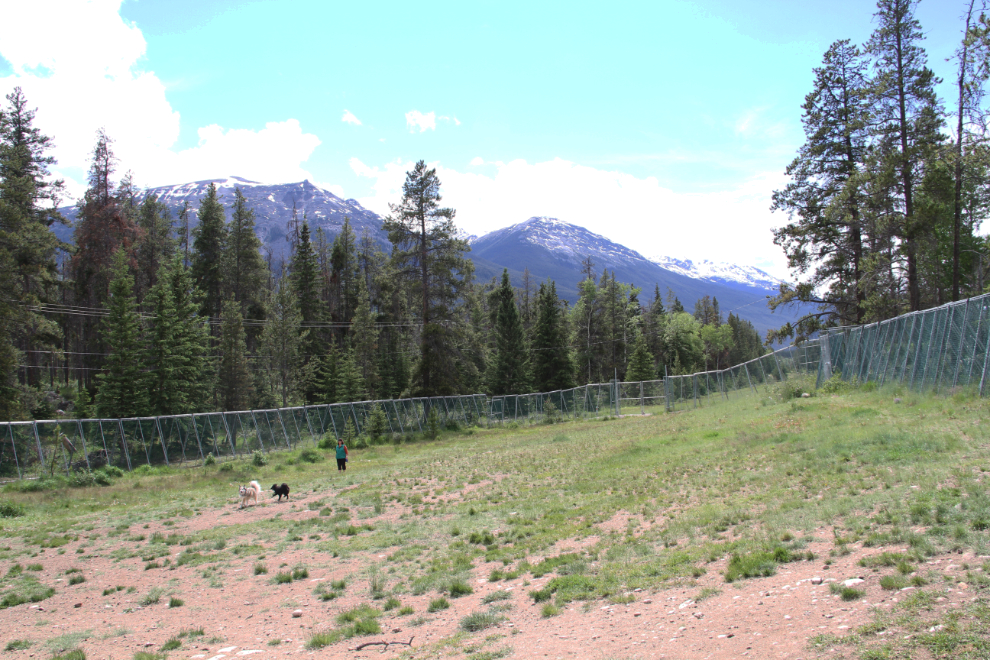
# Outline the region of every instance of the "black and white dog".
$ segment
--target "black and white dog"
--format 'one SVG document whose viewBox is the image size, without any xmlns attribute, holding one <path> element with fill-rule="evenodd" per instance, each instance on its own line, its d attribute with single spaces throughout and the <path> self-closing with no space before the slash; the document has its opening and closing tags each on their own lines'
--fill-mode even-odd
<svg viewBox="0 0 990 660">
<path fill-rule="evenodd" d="M 278 495 L 278 501 L 280 502 L 283 495 L 285 496 L 288 501 L 290 489 L 288 485 L 284 483 L 280 485 L 273 484 L 271 488 L 273 495 Z"/>
</svg>

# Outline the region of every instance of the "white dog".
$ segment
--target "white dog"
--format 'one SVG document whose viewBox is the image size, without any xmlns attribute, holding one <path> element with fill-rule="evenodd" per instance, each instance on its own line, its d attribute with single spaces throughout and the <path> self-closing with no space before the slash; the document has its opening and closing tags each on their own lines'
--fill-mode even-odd
<svg viewBox="0 0 990 660">
<path fill-rule="evenodd" d="M 252 480 L 247 486 L 240 486 L 239 491 L 241 500 L 239 508 L 244 508 L 250 500 L 254 500 L 254 503 L 257 504 L 258 498 L 262 491 L 260 484 L 256 481 Z"/>
</svg>

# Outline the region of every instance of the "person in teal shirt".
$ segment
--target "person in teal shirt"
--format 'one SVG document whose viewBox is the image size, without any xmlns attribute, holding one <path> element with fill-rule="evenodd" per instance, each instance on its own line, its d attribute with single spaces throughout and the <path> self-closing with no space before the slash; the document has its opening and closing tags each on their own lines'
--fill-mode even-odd
<svg viewBox="0 0 990 660">
<path fill-rule="evenodd" d="M 342 439 L 338 439 L 338 444 L 336 448 L 336 456 L 338 471 L 346 471 L 346 465 L 348 458 L 348 452 L 347 448 L 344 444 Z"/>
</svg>

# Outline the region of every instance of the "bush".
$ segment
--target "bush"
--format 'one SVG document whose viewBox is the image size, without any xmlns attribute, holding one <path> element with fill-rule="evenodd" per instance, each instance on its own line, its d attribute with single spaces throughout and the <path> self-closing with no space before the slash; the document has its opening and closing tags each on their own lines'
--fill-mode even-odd
<svg viewBox="0 0 990 660">
<path fill-rule="evenodd" d="M 441 426 L 440 417 L 436 406 L 434 405 L 430 407 L 430 411 L 427 417 L 427 435 L 431 440 L 435 440 L 439 434 Z"/>
<path fill-rule="evenodd" d="M 305 448 L 300 453 L 298 457 L 300 461 L 310 463 L 317 463 L 322 461 L 324 457 L 320 452 L 312 448 Z"/>
<path fill-rule="evenodd" d="M 211 452 L 206 455 L 204 462 L 204 466 L 212 466 L 216 464 L 216 459 Z"/>
<path fill-rule="evenodd" d="M 255 450 L 252 455 L 252 465 L 256 467 L 261 467 L 266 466 L 268 462 L 266 457 L 261 450 Z"/>
<path fill-rule="evenodd" d="M 326 450 L 332 450 L 336 447 L 337 443 L 337 437 L 331 432 L 327 432 L 319 441 L 317 445 L 319 449 Z"/>
<path fill-rule="evenodd" d="M 427 612 L 432 613 L 450 608 L 450 605 L 449 601 L 445 597 L 441 597 L 431 601 L 428 607 Z"/>
<path fill-rule="evenodd" d="M 473 593 L 473 588 L 463 580 L 457 580 L 450 583 L 447 590 L 451 598 L 456 598 Z"/>
<path fill-rule="evenodd" d="M 374 441 L 378 441 L 390 430 L 387 417 L 383 409 L 380 404 L 375 404 L 366 419 L 366 431 Z"/>
<path fill-rule="evenodd" d="M 0 518 L 11 518 L 24 516 L 25 514 L 24 508 L 20 504 L 8 501 L 2 501 L 0 504 Z"/>
<path fill-rule="evenodd" d="M 555 424 L 562 421 L 562 416 L 559 410 L 549 398 L 544 402 L 543 413 L 544 414 L 543 421 L 547 424 Z"/>
</svg>

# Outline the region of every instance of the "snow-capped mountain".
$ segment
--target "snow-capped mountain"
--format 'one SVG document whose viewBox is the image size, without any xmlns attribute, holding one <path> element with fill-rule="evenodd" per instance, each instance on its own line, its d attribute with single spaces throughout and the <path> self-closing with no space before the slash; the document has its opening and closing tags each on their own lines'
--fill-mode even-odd
<svg viewBox="0 0 990 660">
<path fill-rule="evenodd" d="M 727 284 L 737 284 L 745 286 L 776 290 L 781 281 L 762 270 L 754 267 L 723 262 L 682 260 L 667 256 L 660 256 L 649 259 L 654 263 L 666 269 L 692 278 Z"/>
<path fill-rule="evenodd" d="M 224 179 L 214 179 L 141 190 L 136 199 L 139 204 L 150 194 L 154 194 L 171 208 L 173 220 L 177 223 L 177 214 L 187 200 L 192 211 L 191 226 L 197 225 L 196 214 L 210 184 L 214 184 L 228 213 L 233 200 L 235 187 L 239 188 L 255 215 L 256 233 L 277 261 L 287 256 L 289 251 L 288 237 L 294 212 L 297 220 L 307 219 L 314 236 L 318 227 L 322 228 L 330 240 L 341 230 L 345 217 L 349 218 L 353 229 L 359 238 L 365 230 L 381 244 L 387 241 L 381 226 L 381 218 L 352 199 L 345 200 L 308 181 L 282 184 L 264 184 L 235 176 Z M 76 207 L 65 207 L 60 211 L 71 221 L 75 221 Z M 71 240 L 71 236 L 61 237 L 65 240 Z"/>
<path fill-rule="evenodd" d="M 523 222 L 491 232 L 471 241 L 473 251 L 479 253 L 485 252 L 505 243 L 521 242 L 544 250 L 559 260 L 579 266 L 590 257 L 596 268 L 596 275 L 605 267 L 613 268 L 618 265 L 629 266 L 651 264 L 648 260 L 637 252 L 581 227 L 550 217 L 533 217 Z"/>
</svg>

